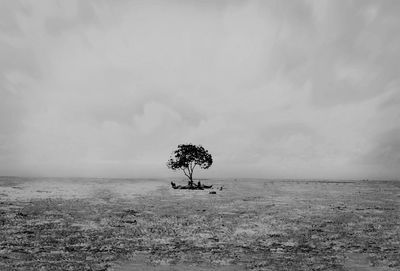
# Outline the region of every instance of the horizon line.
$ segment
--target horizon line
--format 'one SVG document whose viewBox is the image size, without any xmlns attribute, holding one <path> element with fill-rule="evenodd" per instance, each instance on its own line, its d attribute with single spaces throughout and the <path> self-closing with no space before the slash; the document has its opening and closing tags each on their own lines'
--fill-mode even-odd
<svg viewBox="0 0 400 271">
<path fill-rule="evenodd" d="M 348 182 L 355 181 L 400 181 L 400 179 L 390 178 L 342 178 L 285 178 L 281 177 L 277 178 L 265 177 L 211 177 L 207 178 L 193 178 L 199 180 L 252 180 L 278 181 L 344 181 Z M 43 176 L 35 175 L 37 176 L 17 175 L 0 175 L 0 178 L 30 178 L 37 179 L 41 178 L 48 179 L 52 178 L 59 179 L 97 179 L 124 180 L 128 180 L 132 179 L 134 180 L 141 179 L 145 180 L 180 179 L 185 180 L 188 178 L 182 177 L 178 177 L 180 178 L 170 176 L 168 177 L 103 177 L 95 176 L 97 177 L 81 176 Z"/>
</svg>

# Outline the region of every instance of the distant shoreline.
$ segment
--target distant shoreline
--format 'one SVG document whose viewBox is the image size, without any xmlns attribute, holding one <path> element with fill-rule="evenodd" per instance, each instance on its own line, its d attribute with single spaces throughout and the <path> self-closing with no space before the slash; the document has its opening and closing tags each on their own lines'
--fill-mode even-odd
<svg viewBox="0 0 400 271">
<path fill-rule="evenodd" d="M 240 177 L 230 177 L 226 178 L 214 177 L 212 178 L 194 178 L 195 180 L 206 181 L 230 181 L 240 180 L 247 181 L 245 180 L 256 181 L 272 181 L 295 182 L 303 181 L 310 182 L 321 182 L 346 183 L 350 182 L 371 181 L 400 181 L 400 179 L 348 179 L 314 178 L 306 179 L 308 178 L 262 178 Z M 21 179 L 30 179 L 34 180 L 38 179 L 41 180 L 45 179 L 64 180 L 79 180 L 83 179 L 88 180 L 118 180 L 122 181 L 127 180 L 132 180 L 153 181 L 157 182 L 159 181 L 174 180 L 183 181 L 187 179 L 183 177 L 83 177 L 75 176 L 71 177 L 55 176 L 28 176 L 6 175 L 1 175 L 0 179 L 10 178 Z"/>
</svg>

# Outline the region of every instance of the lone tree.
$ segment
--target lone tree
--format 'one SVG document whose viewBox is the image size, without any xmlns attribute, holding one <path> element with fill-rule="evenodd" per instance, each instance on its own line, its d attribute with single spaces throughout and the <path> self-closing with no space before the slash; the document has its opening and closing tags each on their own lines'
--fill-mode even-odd
<svg viewBox="0 0 400 271">
<path fill-rule="evenodd" d="M 213 162 L 211 154 L 205 149 L 200 145 L 197 146 L 192 144 L 181 144 L 172 154 L 170 158 L 167 163 L 167 167 L 173 170 L 178 170 L 178 169 L 182 170 L 186 177 L 189 179 L 188 184 L 191 188 L 194 186 L 193 181 L 193 172 L 196 166 L 198 166 L 203 169 L 207 169 L 211 166 Z"/>
</svg>

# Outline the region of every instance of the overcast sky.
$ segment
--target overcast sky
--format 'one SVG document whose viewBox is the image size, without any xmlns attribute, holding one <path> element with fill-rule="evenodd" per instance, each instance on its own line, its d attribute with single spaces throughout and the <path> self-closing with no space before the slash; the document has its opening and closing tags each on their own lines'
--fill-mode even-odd
<svg viewBox="0 0 400 271">
<path fill-rule="evenodd" d="M 0 175 L 132 177 L 162 177 L 173 176 L 164 164 L 179 143 L 202 144 L 214 156 L 214 165 L 206 172 L 197 172 L 198 177 L 330 178 L 400 178 L 400 1 L 135 1 L 27 1 L 5 0 L 0 2 Z"/>
</svg>

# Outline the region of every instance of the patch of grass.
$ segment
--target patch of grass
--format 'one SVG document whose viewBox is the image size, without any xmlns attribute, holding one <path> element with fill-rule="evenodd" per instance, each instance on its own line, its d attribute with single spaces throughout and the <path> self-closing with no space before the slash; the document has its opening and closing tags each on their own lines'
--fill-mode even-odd
<svg viewBox="0 0 400 271">
<path fill-rule="evenodd" d="M 137 254 L 145 255 L 144 260 L 148 265 L 169 264 L 207 266 L 240 265 L 249 270 L 344 270 L 356 254 L 365 255 L 369 265 L 396 270 L 400 269 L 400 235 L 399 188 L 388 183 L 357 182 L 353 183 L 342 183 L 260 182 L 224 182 L 225 189 L 213 196 L 203 191 L 174 191 L 167 189 L 131 200 L 121 199 L 103 201 L 93 198 L 75 200 L 55 199 L 34 200 L 27 202 L 2 202 L 0 206 L 0 269 L 17 270 L 114 270 L 120 263 L 135 259 Z"/>
</svg>

